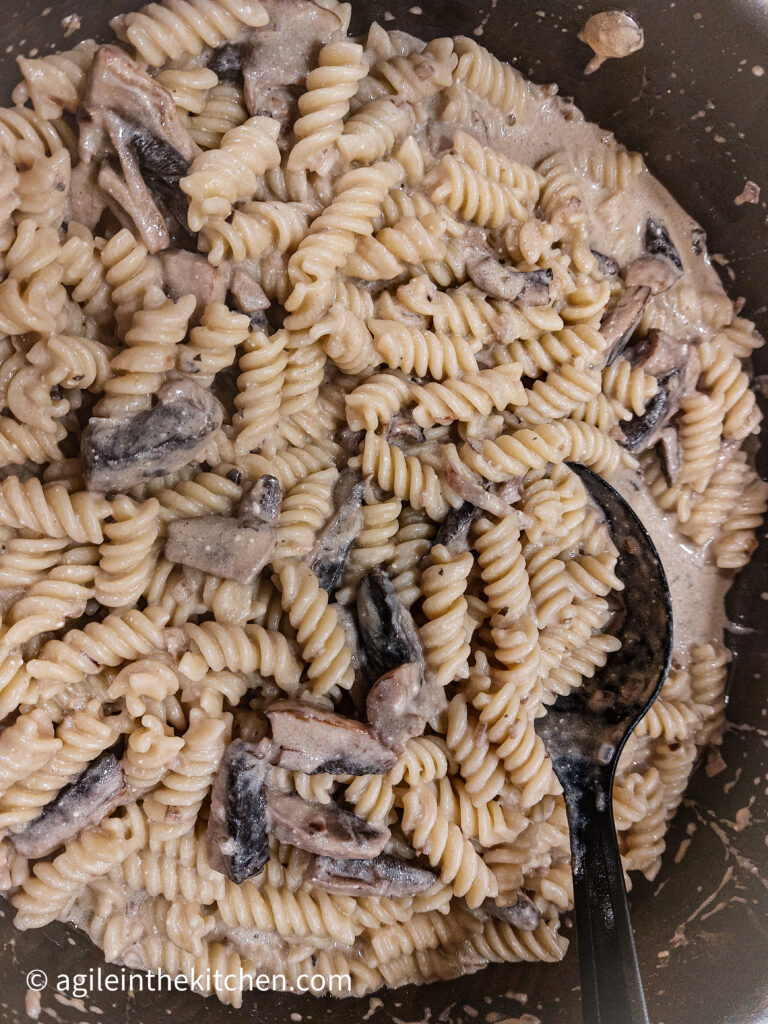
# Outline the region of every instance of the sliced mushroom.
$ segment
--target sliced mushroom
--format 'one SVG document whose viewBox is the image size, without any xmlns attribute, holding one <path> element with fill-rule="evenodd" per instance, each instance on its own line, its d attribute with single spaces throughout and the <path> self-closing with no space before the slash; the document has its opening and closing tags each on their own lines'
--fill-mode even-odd
<svg viewBox="0 0 768 1024">
<path fill-rule="evenodd" d="M 308 69 L 316 66 L 319 51 L 341 27 L 341 22 L 335 14 L 311 0 L 263 0 L 269 16 L 269 24 L 250 33 L 242 48 L 242 64 L 245 102 L 251 116 L 266 112 L 287 124 L 291 119 L 296 104 L 295 90 L 304 86 Z"/>
<path fill-rule="evenodd" d="M 664 426 L 675 412 L 669 391 L 675 391 L 679 372 L 675 370 L 658 378 L 658 391 L 648 403 L 644 412 L 620 426 L 624 437 L 623 446 L 632 453 L 637 453 L 652 447 L 658 439 Z"/>
<path fill-rule="evenodd" d="M 256 480 L 245 490 L 238 509 L 238 519 L 246 525 L 254 527 L 273 525 L 278 518 L 282 502 L 282 493 L 279 482 L 274 476 L 266 474 Z"/>
<path fill-rule="evenodd" d="M 220 82 L 243 83 L 243 43 L 227 43 L 213 50 L 206 66 L 215 72 Z"/>
<path fill-rule="evenodd" d="M 426 436 L 423 428 L 414 421 L 412 409 L 408 408 L 403 408 L 395 414 L 389 422 L 387 429 L 387 441 L 395 442 L 402 437 L 420 444 L 426 443 Z"/>
<path fill-rule="evenodd" d="M 441 474 L 446 490 L 478 508 L 500 517 L 507 515 L 514 509 L 500 492 L 486 489 L 481 479 L 460 462 L 455 453 L 455 449 L 448 452 L 448 457 L 444 461 Z"/>
<path fill-rule="evenodd" d="M 54 800 L 45 807 L 41 814 L 27 825 L 22 832 L 11 836 L 14 846 L 24 856 L 35 859 L 47 856 L 57 848 L 75 837 L 84 829 L 95 826 L 117 807 L 126 791 L 124 771 L 113 753 L 106 753 L 92 761 L 76 780 L 61 790 Z"/>
<path fill-rule="evenodd" d="M 366 713 L 372 731 L 386 746 L 399 753 L 403 751 L 409 738 L 422 735 L 428 720 L 442 709 L 445 702 L 441 692 L 424 681 L 422 668 L 416 662 L 407 662 L 392 669 L 380 677 L 371 688 L 366 701 Z"/>
<path fill-rule="evenodd" d="M 80 112 L 79 151 L 82 162 L 87 165 L 94 160 L 102 164 L 98 180 L 101 187 L 130 218 L 152 253 L 169 246 L 170 236 L 158 202 L 185 228 L 186 224 L 186 202 L 178 186 L 180 178 L 188 172 L 189 164 L 200 152 L 180 118 L 171 94 L 118 47 L 106 45 L 99 48 L 90 69 Z M 117 154 L 120 171 L 107 162 Z"/>
<path fill-rule="evenodd" d="M 328 892 L 358 897 L 375 896 L 394 898 L 417 895 L 430 889 L 436 883 L 437 875 L 431 871 L 417 866 L 389 854 L 382 854 L 369 860 L 316 857 L 311 864 L 308 873 L 308 881 Z"/>
<path fill-rule="evenodd" d="M 254 745 L 237 738 L 227 746 L 213 783 L 206 839 L 208 859 L 211 866 L 238 884 L 260 872 L 267 862 L 269 855 L 267 827 L 267 810 L 264 784 L 269 767 L 270 741 L 265 739 Z"/>
<path fill-rule="evenodd" d="M 214 267 L 205 256 L 183 250 L 169 250 L 159 255 L 163 276 L 164 292 L 175 301 L 188 294 L 194 295 L 197 303 L 195 317 L 197 323 L 205 305 L 223 302 L 226 298 L 231 269 L 227 263 Z"/>
<path fill-rule="evenodd" d="M 554 275 L 550 269 L 543 269 L 527 272 L 521 272 L 510 269 L 491 257 L 467 263 L 467 271 L 473 282 L 490 296 L 511 301 L 516 300 L 527 306 L 546 305 L 550 300 L 549 287 Z"/>
<path fill-rule="evenodd" d="M 158 406 L 122 420 L 92 418 L 83 434 L 81 451 L 84 475 L 88 489 L 96 491 L 125 491 L 144 480 L 174 472 L 195 460 L 205 447 L 212 433 L 221 426 L 223 409 L 210 392 L 188 380 L 164 384 L 158 393 Z"/>
<path fill-rule="evenodd" d="M 266 713 L 272 727 L 273 742 L 280 749 L 275 764 L 280 767 L 309 774 L 325 773 L 351 775 L 381 774 L 394 767 L 398 758 L 365 725 L 328 710 L 297 701 L 283 700 L 271 704 Z"/>
<path fill-rule="evenodd" d="M 66 221 L 75 221 L 86 226 L 89 230 L 94 231 L 107 206 L 106 199 L 97 184 L 98 168 L 94 163 L 87 164 L 80 161 L 72 170 L 69 192 L 67 198 L 67 210 Z"/>
<path fill-rule="evenodd" d="M 320 582 L 320 586 L 330 594 L 334 592 L 339 582 L 352 545 L 362 529 L 363 522 L 362 507 L 364 484 L 358 470 L 346 469 L 339 476 L 333 491 L 334 511 L 319 534 L 309 561 L 310 566 Z"/>
<path fill-rule="evenodd" d="M 645 249 L 651 255 L 662 256 L 671 262 L 681 274 L 683 271 L 683 264 L 678 251 L 672 242 L 669 234 L 664 224 L 651 218 L 647 219 L 645 233 Z"/>
<path fill-rule="evenodd" d="M 172 521 L 168 527 L 168 535 L 165 546 L 165 557 L 170 561 L 197 569 L 205 573 L 246 584 L 253 583 L 272 555 L 277 541 L 276 528 L 266 529 L 253 528 L 233 518 L 218 516 L 201 517 Z"/>
<path fill-rule="evenodd" d="M 616 276 L 619 272 L 619 264 L 615 259 L 596 250 L 592 249 L 591 252 L 596 259 L 598 270 L 603 274 L 607 276 Z"/>
<path fill-rule="evenodd" d="M 354 672 L 354 683 L 348 692 L 353 706 L 360 717 L 365 714 L 365 701 L 372 681 L 363 665 L 364 657 L 361 645 L 355 610 L 339 604 L 333 603 L 338 621 L 344 632 L 347 646 L 351 653 L 351 666 Z"/>
<path fill-rule="evenodd" d="M 423 672 L 424 656 L 418 630 L 410 613 L 401 603 L 390 579 L 382 570 L 376 569 L 365 575 L 359 584 L 356 601 L 359 633 L 367 667 L 375 679 L 408 662 L 415 662 Z"/>
<path fill-rule="evenodd" d="M 270 301 L 253 273 L 249 273 L 247 268 L 243 265 L 238 265 L 233 272 L 230 287 L 230 291 L 235 307 L 242 312 L 248 314 L 257 314 L 269 308 Z"/>
<path fill-rule="evenodd" d="M 469 532 L 473 522 L 480 515 L 481 511 L 477 506 L 466 500 L 458 509 L 451 509 L 441 524 L 435 537 L 434 543 L 445 546 L 451 554 L 459 554 L 469 548 Z"/>
<path fill-rule="evenodd" d="M 280 842 L 286 843 L 319 855 L 343 859 L 371 859 L 381 854 L 390 837 L 390 831 L 388 827 L 371 823 L 333 803 L 321 804 L 305 800 L 296 792 L 281 792 L 268 788 L 266 794 L 268 831 Z"/>
<path fill-rule="evenodd" d="M 682 465 L 682 451 L 680 441 L 679 432 L 674 426 L 664 427 L 659 434 L 657 445 L 658 451 L 659 464 L 668 486 L 672 487 L 676 482 Z"/>
<path fill-rule="evenodd" d="M 651 297 L 660 294 L 668 290 L 681 277 L 681 271 L 668 259 L 664 257 L 647 255 L 639 258 L 629 265 L 624 278 L 626 287 L 649 286 Z"/>
<path fill-rule="evenodd" d="M 675 339 L 661 330 L 654 329 L 649 332 L 648 337 L 632 348 L 630 355 L 630 361 L 658 379 L 658 391 L 648 404 L 644 412 L 623 424 L 624 446 L 633 453 L 643 451 L 658 443 L 667 424 L 679 409 L 684 396 L 694 388 L 699 372 L 699 362 L 691 346 Z M 668 470 L 672 473 L 674 463 L 670 463 Z"/>
<path fill-rule="evenodd" d="M 605 341 L 606 349 L 606 362 L 609 366 L 623 352 L 638 324 L 651 293 L 649 286 L 626 287 L 615 306 L 606 316 L 601 323 L 600 332 Z"/>
<path fill-rule="evenodd" d="M 521 890 L 517 890 L 517 903 L 507 907 L 500 906 L 492 899 L 486 899 L 481 905 L 479 909 L 486 914 L 521 930 L 529 932 L 537 928 L 541 920 L 541 913 L 528 895 Z"/>
</svg>

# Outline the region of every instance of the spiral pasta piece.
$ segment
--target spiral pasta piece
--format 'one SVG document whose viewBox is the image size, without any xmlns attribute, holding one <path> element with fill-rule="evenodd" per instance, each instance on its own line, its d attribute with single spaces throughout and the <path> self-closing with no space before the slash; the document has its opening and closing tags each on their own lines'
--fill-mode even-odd
<svg viewBox="0 0 768 1024">
<path fill-rule="evenodd" d="M 206 45 L 215 48 L 227 40 L 237 36 L 244 27 L 255 28 L 268 24 L 268 14 L 257 0 L 163 0 L 163 4 L 151 3 L 138 11 L 118 16 L 110 23 L 119 38 L 133 46 L 141 58 L 148 64 L 159 67 L 169 59 L 176 60 L 186 55 L 197 56 Z"/>
<path fill-rule="evenodd" d="M 354 681 L 354 674 L 351 667 L 351 653 L 347 645 L 344 632 L 338 623 L 336 612 L 328 603 L 328 596 L 321 588 L 312 570 L 303 563 L 286 565 L 278 574 L 283 608 L 297 634 L 297 641 L 302 650 L 302 656 L 308 665 L 307 675 L 311 692 L 320 697 L 337 688 L 349 690 Z"/>
<path fill-rule="evenodd" d="M 212 218 L 227 219 L 235 202 L 248 198 L 255 190 L 257 178 L 268 169 L 279 165 L 280 157 L 276 142 L 280 125 L 272 118 L 255 116 L 225 134 L 216 150 L 203 153 L 192 162 L 188 175 L 179 181 L 180 188 L 190 199 L 187 217 L 191 230 L 198 231 Z"/>
<path fill-rule="evenodd" d="M 357 91 L 359 81 L 367 74 L 368 66 L 364 58 L 362 46 L 352 42 L 330 42 L 320 50 L 317 67 L 307 75 L 305 92 L 299 99 L 299 117 L 293 126 L 298 141 L 291 151 L 287 165 L 288 171 L 318 170 L 323 153 L 342 135 L 344 119 L 350 110 L 349 102 Z"/>
<path fill-rule="evenodd" d="M 467 603 L 464 597 L 468 576 L 473 564 L 472 554 L 467 551 L 457 556 L 452 555 L 444 545 L 435 545 L 431 551 L 431 565 L 423 572 L 421 586 L 424 597 L 422 609 L 427 621 L 420 630 L 427 666 L 432 670 L 435 685 L 444 687 L 453 681 L 467 676 L 470 647 L 465 636 L 464 624 L 467 613 Z"/>
<path fill-rule="evenodd" d="M 494 876 L 474 849 L 469 839 L 464 837 L 458 825 L 451 824 L 439 808 L 435 794 L 429 786 L 419 786 L 406 792 L 403 797 L 403 830 L 409 837 L 415 849 L 426 856 L 431 864 L 440 867 L 442 882 L 451 885 L 456 895 L 465 897 L 470 907 L 477 907 L 484 899 L 497 895 L 498 889 Z"/>
<path fill-rule="evenodd" d="M 405 456 L 399 447 L 387 443 L 386 439 L 368 431 L 366 435 L 361 462 L 361 468 L 364 475 L 372 474 L 380 486 L 402 500 L 406 500 L 416 509 L 424 509 L 433 520 L 440 521 L 445 517 L 450 506 L 449 502 L 444 496 L 438 475 L 432 467 L 425 465 L 415 456 Z"/>
<path fill-rule="evenodd" d="M 520 380 L 521 367 L 511 363 L 474 374 L 465 374 L 458 380 L 449 380 L 442 383 L 432 382 L 423 386 L 411 385 L 410 398 L 415 401 L 413 412 L 414 421 L 425 428 L 458 420 L 468 422 L 476 416 L 488 416 L 493 409 L 501 411 L 513 405 L 519 410 L 526 403 L 526 392 Z"/>
</svg>

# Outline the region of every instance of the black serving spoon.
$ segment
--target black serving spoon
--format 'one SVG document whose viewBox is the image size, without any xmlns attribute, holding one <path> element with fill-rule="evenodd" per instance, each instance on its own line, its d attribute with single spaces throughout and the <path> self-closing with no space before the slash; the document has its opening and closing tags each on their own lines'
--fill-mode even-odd
<svg viewBox="0 0 768 1024">
<path fill-rule="evenodd" d="M 612 787 L 616 766 L 625 740 L 656 698 L 669 669 L 672 645 L 672 612 L 668 585 L 661 561 L 647 532 L 626 501 L 600 477 L 581 465 L 569 464 L 583 481 L 591 498 L 603 509 L 619 554 L 616 573 L 624 584 L 622 617 L 611 629 L 623 645 L 581 688 L 559 698 L 535 724 L 551 758 L 555 772 L 563 787 L 569 824 L 581 984 L 582 1013 L 585 1024 L 649 1024 L 645 1000 L 637 959 L 612 812 Z"/>
</svg>

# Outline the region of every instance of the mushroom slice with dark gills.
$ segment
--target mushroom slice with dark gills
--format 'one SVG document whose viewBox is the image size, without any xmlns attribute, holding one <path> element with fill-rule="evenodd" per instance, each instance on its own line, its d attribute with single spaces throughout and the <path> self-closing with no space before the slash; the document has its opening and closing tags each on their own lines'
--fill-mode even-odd
<svg viewBox="0 0 768 1024">
<path fill-rule="evenodd" d="M 277 840 L 322 856 L 344 859 L 372 859 L 382 853 L 390 837 L 390 831 L 388 827 L 371 823 L 334 803 L 322 804 L 305 800 L 296 792 L 280 792 L 268 787 L 266 794 L 268 830 Z"/>
<path fill-rule="evenodd" d="M 467 263 L 467 272 L 474 283 L 490 296 L 509 301 L 516 300 L 525 305 L 531 306 L 546 305 L 550 299 L 549 286 L 554 276 L 550 269 L 543 269 L 527 272 L 522 272 L 510 269 L 491 257 Z"/>
<path fill-rule="evenodd" d="M 158 405 L 122 420 L 92 418 L 82 437 L 81 453 L 86 484 L 89 490 L 104 492 L 127 490 L 144 480 L 171 473 L 194 461 L 205 448 L 212 433 L 221 426 L 224 411 L 211 393 L 189 380 L 168 382 L 158 391 Z"/>
<path fill-rule="evenodd" d="M 178 186 L 180 178 L 188 172 L 190 162 L 200 152 L 180 118 L 171 94 L 116 46 L 106 45 L 98 49 L 90 70 L 80 112 L 79 151 L 81 161 L 86 165 L 94 160 L 101 164 L 98 181 L 102 189 L 132 221 L 151 253 L 169 247 L 170 235 L 164 217 L 156 202 L 161 202 L 182 227 L 186 228 L 186 202 Z"/>
<path fill-rule="evenodd" d="M 417 895 L 430 889 L 437 880 L 437 874 L 387 853 L 368 860 L 316 857 L 309 867 L 307 877 L 310 883 L 328 892 L 358 897 L 379 896 L 394 898 Z"/>
<path fill-rule="evenodd" d="M 670 261 L 679 272 L 683 272 L 683 264 L 678 251 L 672 242 L 669 234 L 664 224 L 651 218 L 647 219 L 645 231 L 645 246 L 646 252 L 653 256 L 661 256 Z"/>
<path fill-rule="evenodd" d="M 359 634 L 368 670 L 375 679 L 406 663 L 414 662 L 424 674 L 424 655 L 417 627 L 410 613 L 401 603 L 390 579 L 383 570 L 375 569 L 365 575 L 359 584 L 356 601 Z"/>
<path fill-rule="evenodd" d="M 435 537 L 434 544 L 445 546 L 452 555 L 460 554 L 469 548 L 469 534 L 472 524 L 481 515 L 481 509 L 469 501 L 465 501 L 459 508 L 450 510 L 441 524 Z"/>
<path fill-rule="evenodd" d="M 309 562 L 310 567 L 316 575 L 321 587 L 331 596 L 338 585 L 352 545 L 362 529 L 363 522 L 362 507 L 364 484 L 360 473 L 353 469 L 345 469 L 339 476 L 333 491 L 334 511 L 319 534 Z"/>
<path fill-rule="evenodd" d="M 651 294 L 651 289 L 646 285 L 625 288 L 616 304 L 603 319 L 599 331 L 605 342 L 606 365 L 611 365 L 624 350 L 638 325 L 645 307 Z"/>
<path fill-rule="evenodd" d="M 273 743 L 280 749 L 274 764 L 279 767 L 309 774 L 326 773 L 348 775 L 382 774 L 395 766 L 398 758 L 365 725 L 325 709 L 297 701 L 281 700 L 270 705 L 266 712 L 272 728 Z"/>
<path fill-rule="evenodd" d="M 478 909 L 488 915 L 504 922 L 523 931 L 534 931 L 538 926 L 541 920 L 541 913 L 528 895 L 521 890 L 517 890 L 517 903 L 507 907 L 500 906 L 492 899 L 486 899 Z"/>
<path fill-rule="evenodd" d="M 56 798 L 44 808 L 40 815 L 26 826 L 22 832 L 11 836 L 14 846 L 24 856 L 35 859 L 47 856 L 57 848 L 75 837 L 84 829 L 95 826 L 118 806 L 127 790 L 123 770 L 114 754 L 105 753 L 92 762 L 73 782 L 60 791 Z"/>
<path fill-rule="evenodd" d="M 374 570 L 366 575 L 359 585 L 356 604 L 361 645 L 364 655 L 364 664 L 370 678 L 375 678 L 366 700 L 366 713 L 371 730 L 385 745 L 397 752 L 402 752 L 408 739 L 422 734 L 427 721 L 444 707 L 445 699 L 442 688 L 438 688 L 428 676 L 418 630 L 410 614 L 400 602 L 392 583 L 382 570 Z"/>
<path fill-rule="evenodd" d="M 598 271 L 607 276 L 616 276 L 619 272 L 619 264 L 615 259 L 592 248 L 591 253 L 596 259 Z"/>
<path fill-rule="evenodd" d="M 653 328 L 648 336 L 631 349 L 629 356 L 631 363 L 657 378 L 659 390 L 649 402 L 644 412 L 621 425 L 624 436 L 624 446 L 633 453 L 639 452 L 658 444 L 666 430 L 666 426 L 679 409 L 684 397 L 694 389 L 699 372 L 699 361 L 691 345 L 678 341 L 663 331 Z M 664 443 L 670 458 L 669 473 L 673 475 L 675 462 L 674 446 L 667 434 Z"/>
<path fill-rule="evenodd" d="M 210 865 L 238 884 L 260 872 L 267 862 L 269 855 L 268 843 L 266 797 L 264 784 L 269 768 L 269 756 L 273 745 L 267 738 L 254 745 L 239 738 L 227 745 L 213 783 L 206 839 L 207 852 Z"/>
<path fill-rule="evenodd" d="M 278 480 L 271 476 L 265 476 L 256 481 L 242 499 L 237 519 L 223 516 L 208 516 L 173 521 L 169 524 L 164 556 L 170 561 L 188 566 L 216 576 L 247 584 L 253 582 L 271 557 L 277 542 L 276 519 L 280 508 L 282 496 Z"/>
</svg>

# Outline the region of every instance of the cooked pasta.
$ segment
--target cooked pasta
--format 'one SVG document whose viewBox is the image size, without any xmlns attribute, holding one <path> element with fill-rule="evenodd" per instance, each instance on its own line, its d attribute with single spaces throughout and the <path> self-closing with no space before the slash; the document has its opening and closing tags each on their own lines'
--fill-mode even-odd
<svg viewBox="0 0 768 1024">
<path fill-rule="evenodd" d="M 363 38 L 348 36 L 352 7 L 332 0 L 162 0 L 113 19 L 118 45 L 86 41 L 63 53 L 17 58 L 22 79 L 0 121 L 0 881 L 22 929 L 72 920 L 116 963 L 188 977 L 210 972 L 198 988 L 238 1007 L 251 980 L 266 971 L 349 976 L 352 993 L 458 976 L 491 962 L 558 961 L 568 948 L 561 921 L 573 908 L 568 825 L 562 790 L 536 726 L 556 701 L 591 680 L 621 646 L 619 550 L 573 463 L 589 467 L 626 494 L 679 572 L 669 574 L 675 618 L 684 616 L 663 690 L 624 748 L 614 781 L 613 812 L 625 874 L 657 875 L 669 826 L 699 752 L 722 737 L 729 656 L 708 615 L 689 614 L 686 586 L 720 612 L 719 582 L 749 562 L 768 500 L 753 454 L 760 417 L 749 360 L 763 340 L 735 308 L 645 163 L 468 36 L 428 41 L 374 24 Z M 530 929 L 502 918 L 520 901 L 531 911 Z M 230 991 L 222 975 L 241 972 L 242 984 Z"/>
</svg>

